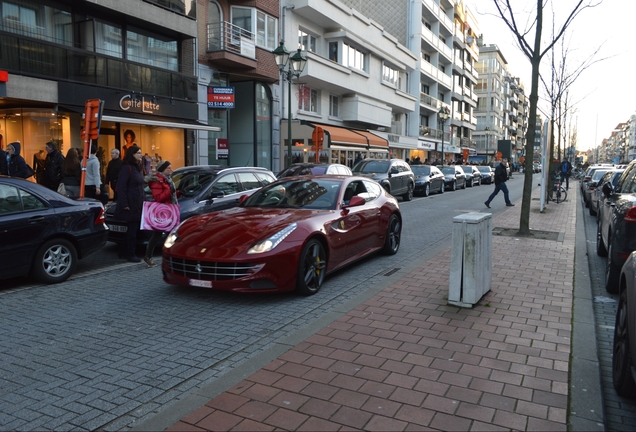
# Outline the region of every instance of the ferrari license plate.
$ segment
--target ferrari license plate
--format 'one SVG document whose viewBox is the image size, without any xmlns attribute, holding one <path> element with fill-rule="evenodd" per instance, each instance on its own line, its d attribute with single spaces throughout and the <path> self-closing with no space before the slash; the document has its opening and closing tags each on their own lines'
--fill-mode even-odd
<svg viewBox="0 0 636 432">
<path fill-rule="evenodd" d="M 190 279 L 189 281 L 189 285 L 192 286 L 208 288 L 212 288 L 212 281 L 202 280 Z"/>
<path fill-rule="evenodd" d="M 108 225 L 109 229 L 112 231 L 116 232 L 120 232 L 125 233 L 127 230 L 127 226 L 113 225 Z"/>
</svg>

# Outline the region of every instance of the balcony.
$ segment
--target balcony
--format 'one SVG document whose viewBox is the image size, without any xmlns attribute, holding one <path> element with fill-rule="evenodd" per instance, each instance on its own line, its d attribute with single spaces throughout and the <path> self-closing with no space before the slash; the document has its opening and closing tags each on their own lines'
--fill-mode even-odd
<svg viewBox="0 0 636 432">
<path fill-rule="evenodd" d="M 441 130 L 432 128 L 427 126 L 419 125 L 419 136 L 428 138 L 432 139 L 441 140 L 443 134 L 445 141 L 449 142 L 450 135 L 448 132 L 444 134 Z"/>
<path fill-rule="evenodd" d="M 420 93 L 420 103 L 429 107 L 433 110 L 435 111 L 439 111 L 443 104 L 439 99 L 434 98 L 429 95 L 425 93 Z"/>
<path fill-rule="evenodd" d="M 237 68 L 248 68 L 253 69 L 257 67 L 256 52 L 256 40 L 254 34 L 229 22 L 219 22 L 207 24 L 207 60 L 223 66 Z"/>
</svg>

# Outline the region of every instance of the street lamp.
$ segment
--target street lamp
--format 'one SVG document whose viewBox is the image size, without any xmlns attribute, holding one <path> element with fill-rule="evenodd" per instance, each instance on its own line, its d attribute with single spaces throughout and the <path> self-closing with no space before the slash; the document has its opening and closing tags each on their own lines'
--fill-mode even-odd
<svg viewBox="0 0 636 432">
<path fill-rule="evenodd" d="M 445 158 L 444 153 L 444 133 L 445 135 L 444 125 L 446 121 L 449 117 L 450 116 L 450 112 L 448 108 L 444 106 L 442 106 L 438 113 L 438 121 L 441 125 L 442 137 L 442 159 L 441 164 L 443 167 Z"/>
<path fill-rule="evenodd" d="M 490 144 L 490 135 L 491 131 L 489 127 L 487 126 L 484 131 L 485 131 L 486 137 L 487 138 L 486 145 L 486 160 L 488 160 L 488 156 Z"/>
<path fill-rule="evenodd" d="M 271 52 L 275 55 L 275 60 L 284 79 L 288 81 L 288 143 L 287 166 L 292 165 L 292 133 L 291 120 L 292 116 L 291 97 L 292 81 L 293 77 L 299 77 L 304 69 L 307 59 L 301 52 L 300 48 L 291 57 L 289 52 L 286 49 L 282 40 L 279 46 Z"/>
</svg>

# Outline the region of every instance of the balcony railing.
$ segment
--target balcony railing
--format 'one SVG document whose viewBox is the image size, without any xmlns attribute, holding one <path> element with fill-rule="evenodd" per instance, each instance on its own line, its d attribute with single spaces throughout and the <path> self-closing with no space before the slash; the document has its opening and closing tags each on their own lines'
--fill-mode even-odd
<svg viewBox="0 0 636 432">
<path fill-rule="evenodd" d="M 240 55 L 254 59 L 256 58 L 256 40 L 254 34 L 229 22 L 220 22 L 216 23 L 211 23 L 207 25 L 207 52 L 221 51 L 225 51 Z"/>
<path fill-rule="evenodd" d="M 432 109 L 438 110 L 441 108 L 443 103 L 440 100 L 433 97 L 425 93 L 420 93 L 420 103 L 421 103 L 428 106 L 434 108 Z"/>
<path fill-rule="evenodd" d="M 443 133 L 443 131 L 426 126 L 420 125 L 419 128 L 419 136 L 439 140 L 441 141 L 443 134 L 445 142 L 449 142 L 450 135 L 449 132 Z"/>
<path fill-rule="evenodd" d="M 47 42 L 27 39 L 0 31 L 0 68 L 12 72 L 30 76 L 66 81 L 87 83 L 119 89 L 185 100 L 197 100 L 197 81 L 196 77 L 140 64 L 125 60 Z"/>
</svg>

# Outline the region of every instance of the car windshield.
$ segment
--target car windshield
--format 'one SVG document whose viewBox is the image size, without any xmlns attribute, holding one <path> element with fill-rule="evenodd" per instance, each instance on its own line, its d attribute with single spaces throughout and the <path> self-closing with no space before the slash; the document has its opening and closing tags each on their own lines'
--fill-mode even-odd
<svg viewBox="0 0 636 432">
<path fill-rule="evenodd" d="M 444 167 L 440 170 L 445 174 L 455 174 L 455 168 L 453 167 Z"/>
<path fill-rule="evenodd" d="M 305 178 L 273 183 L 262 188 L 249 197 L 243 204 L 244 207 L 273 207 L 310 209 L 331 210 L 335 209 L 339 195 L 340 188 L 343 180 L 324 178 Z"/>
<path fill-rule="evenodd" d="M 429 166 L 419 166 L 415 165 L 411 167 L 411 168 L 414 174 L 420 176 L 425 176 L 430 175 L 430 171 L 431 171 Z"/>
<path fill-rule="evenodd" d="M 592 177 L 592 181 L 596 181 L 600 180 L 603 176 L 608 170 L 596 170 L 593 175 Z"/>
<path fill-rule="evenodd" d="M 188 170 L 180 172 L 175 172 L 171 177 L 175 185 L 175 189 L 179 192 L 179 197 L 194 197 L 209 186 L 216 176 L 215 172 L 206 170 L 204 171 L 195 171 Z"/>
<path fill-rule="evenodd" d="M 472 173 L 473 171 L 473 167 L 471 166 L 462 166 L 463 171 L 466 173 Z"/>
<path fill-rule="evenodd" d="M 373 161 L 361 161 L 354 167 L 353 171 L 361 173 L 384 173 L 388 171 L 390 163 L 389 161 L 377 161 L 371 160 Z"/>
<path fill-rule="evenodd" d="M 490 168 L 491 167 L 481 166 L 479 167 L 478 168 L 478 169 L 480 172 L 487 173 L 491 171 Z"/>
</svg>

